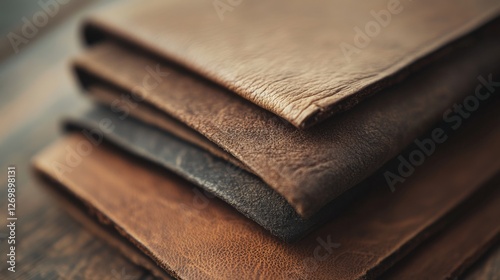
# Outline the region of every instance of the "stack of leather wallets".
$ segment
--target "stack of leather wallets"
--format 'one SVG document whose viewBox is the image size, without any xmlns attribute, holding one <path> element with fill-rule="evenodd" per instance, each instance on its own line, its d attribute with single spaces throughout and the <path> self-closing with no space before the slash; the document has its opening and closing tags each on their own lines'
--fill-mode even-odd
<svg viewBox="0 0 500 280">
<path fill-rule="evenodd" d="M 380 277 L 393 279 L 458 277 L 499 239 L 500 172 L 500 29 L 498 0 L 457 1 L 448 0 L 300 1 L 184 1 L 123 1 L 97 13 L 81 25 L 87 48 L 73 63 L 74 72 L 87 97 L 94 100 L 92 109 L 82 115 L 65 118 L 65 135 L 35 158 L 34 167 L 59 184 L 73 207 L 87 209 L 90 215 L 80 215 L 79 219 L 136 263 L 152 271 L 156 276 L 189 279 L 360 279 Z"/>
</svg>

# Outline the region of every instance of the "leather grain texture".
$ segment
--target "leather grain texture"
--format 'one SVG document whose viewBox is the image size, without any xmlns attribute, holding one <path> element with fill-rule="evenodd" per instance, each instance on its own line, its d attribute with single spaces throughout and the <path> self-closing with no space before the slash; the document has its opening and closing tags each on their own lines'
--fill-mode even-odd
<svg viewBox="0 0 500 280">
<path fill-rule="evenodd" d="M 244 217 L 228 205 L 215 198 L 210 198 L 208 204 L 200 208 L 188 183 L 159 168 L 129 157 L 103 144 L 95 146 L 83 136 L 76 134 L 67 136 L 35 158 L 35 167 L 57 180 L 79 199 L 84 202 L 162 267 L 177 277 L 187 279 L 226 279 L 230 278 L 255 279 L 357 279 L 377 276 L 434 232 L 484 184 L 500 171 L 500 132 L 497 128 L 500 121 L 496 106 L 480 118 L 463 125 L 456 137 L 451 138 L 409 176 L 396 193 L 390 193 L 384 179 L 372 181 L 372 191 L 364 198 L 351 205 L 344 213 L 304 239 L 294 244 L 286 244 L 271 236 L 259 226 Z M 70 151 L 87 151 L 74 161 L 72 156 L 68 162 Z"/>
<path fill-rule="evenodd" d="M 193 193 L 197 196 L 197 204 L 202 206 L 208 202 L 207 198 L 216 196 L 262 226 L 272 234 L 290 243 L 297 240 L 326 221 L 339 214 L 344 207 L 368 187 L 368 183 L 362 184 L 355 189 L 342 195 L 310 218 L 305 220 L 297 214 L 293 208 L 285 199 L 254 175 L 206 151 L 184 141 L 167 132 L 130 117 L 124 118 L 108 109 L 99 106 L 80 116 L 67 118 L 66 125 L 70 131 L 81 131 L 87 138 L 97 144 L 101 143 L 106 140 L 137 156 L 144 158 L 169 170 L 184 178 L 202 189 L 192 188 Z"/>
<path fill-rule="evenodd" d="M 226 160 L 239 167 L 250 172 L 252 171 L 243 163 L 196 131 L 155 107 L 145 102 L 128 103 L 120 98 L 115 91 L 103 89 L 98 86 L 91 86 L 89 90 L 93 93 L 90 96 L 94 102 L 108 106 L 113 112 L 118 114 L 121 119 L 125 119 L 129 116 L 133 116 L 155 126 L 171 133 L 187 142 L 199 147 L 222 159 Z"/>
<path fill-rule="evenodd" d="M 456 279 L 462 276 L 467 269 L 483 254 L 485 249 L 490 248 L 495 245 L 499 237 L 499 230 L 496 221 L 500 206 L 498 193 L 487 191 L 486 195 L 491 194 L 490 199 L 479 199 L 480 206 L 474 205 L 473 208 L 465 209 L 468 213 L 459 217 L 459 221 L 452 224 L 419 246 L 402 260 L 397 262 L 388 272 L 382 275 L 382 279 Z M 84 206 L 76 207 L 82 203 L 75 202 L 71 195 L 63 196 L 55 192 L 51 192 L 58 197 L 65 210 L 94 234 L 116 248 L 136 264 L 149 270 L 160 279 L 171 279 L 145 254 L 135 247 L 129 242 L 112 227 L 99 224 L 98 220 L 110 222 L 98 213 L 84 213 L 89 211 Z M 487 184 L 486 189 L 492 186 L 498 189 L 498 177 Z M 489 280 L 496 275 L 491 274 Z"/>
<path fill-rule="evenodd" d="M 331 201 L 369 176 L 434 124 L 442 119 L 444 113 L 456 103 L 461 103 L 466 96 L 475 94 L 476 87 L 482 86 L 481 93 L 486 90 L 477 77 L 498 82 L 498 66 L 500 62 L 500 39 L 497 35 L 499 30 L 497 23 L 477 33 L 448 56 L 437 61 L 400 84 L 382 92 L 345 113 L 305 131 L 299 130 L 268 112 L 223 89 L 192 75 L 175 66 L 112 42 L 96 45 L 76 60 L 76 68 L 82 83 L 93 92 L 97 88 L 115 96 L 111 104 L 113 110 L 129 113 L 144 105 L 151 106 L 180 121 L 192 128 L 240 161 L 245 168 L 255 174 L 285 198 L 302 217 L 310 217 Z M 154 119 L 150 118 L 144 121 L 154 123 Z"/>
<path fill-rule="evenodd" d="M 89 19 L 86 29 L 86 40 L 92 43 L 108 36 L 118 37 L 155 54 L 184 66 L 219 84 L 301 128 L 310 126 L 334 113 L 351 107 L 363 98 L 399 80 L 411 72 L 432 60 L 435 52 L 499 15 L 500 3 L 496 0 L 461 1 L 447 0 L 437 1 L 427 0 L 411 1 L 385 0 L 363 1 L 359 0 L 269 1 L 228 1 L 232 4 L 222 4 L 218 1 L 154 0 L 145 5 L 142 1 L 130 1 L 116 5 Z"/>
</svg>

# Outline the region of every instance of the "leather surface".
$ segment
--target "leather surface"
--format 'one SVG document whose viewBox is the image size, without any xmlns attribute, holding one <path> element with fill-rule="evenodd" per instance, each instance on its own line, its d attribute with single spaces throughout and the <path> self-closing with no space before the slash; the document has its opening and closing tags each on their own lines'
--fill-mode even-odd
<svg viewBox="0 0 500 280">
<path fill-rule="evenodd" d="M 108 107 L 115 113 L 119 115 L 121 119 L 125 119 L 130 115 L 142 120 L 147 123 L 153 124 L 157 127 L 169 132 L 182 139 L 205 150 L 218 157 L 224 159 L 245 170 L 250 172 L 252 171 L 240 161 L 228 153 L 199 133 L 186 125 L 173 118 L 164 112 L 145 102 L 139 102 L 132 105 L 134 107 L 129 107 L 130 105 L 124 102 L 117 102 L 117 96 L 115 91 L 103 90 L 98 86 L 96 87 L 91 87 L 90 90 L 92 92 L 91 99 L 97 103 L 104 104 Z"/>
<path fill-rule="evenodd" d="M 203 205 L 208 202 L 207 197 L 217 196 L 260 225 L 278 237 L 288 242 L 294 241 L 302 237 L 313 229 L 339 213 L 343 207 L 351 201 L 367 188 L 367 183 L 363 184 L 339 197 L 309 219 L 302 219 L 285 199 L 269 187 L 257 177 L 217 157 L 206 151 L 187 143 L 167 132 L 146 124 L 131 117 L 124 118 L 108 109 L 99 106 L 78 117 L 71 117 L 66 120 L 67 126 L 71 131 L 79 131 L 84 132 L 87 138 L 99 145 L 105 139 L 135 155 L 156 163 L 175 173 L 205 190 L 201 191 L 196 188 L 192 188 L 198 205 Z M 110 124 L 104 128 L 103 123 Z"/>
<path fill-rule="evenodd" d="M 390 85 L 434 58 L 431 54 L 497 16 L 500 11 L 500 3 L 496 0 L 460 1 L 449 0 L 435 1 L 429 0 L 409 1 L 385 0 L 363 1 L 359 0 L 271 1 L 233 1 L 229 4 L 222 4 L 218 1 L 154 0 L 145 5 L 142 1 L 130 1 L 113 6 L 90 19 L 86 29 L 87 42 L 94 42 L 106 36 L 116 36 L 167 59 L 174 61 L 194 71 L 287 120 L 297 127 L 307 127 L 334 113 L 351 107 L 364 97 Z"/>
<path fill-rule="evenodd" d="M 489 248 L 495 244 L 499 237 L 499 230 L 496 221 L 500 206 L 499 195 L 489 190 L 485 194 L 491 194 L 490 199 L 476 201 L 481 205 L 466 209 L 467 213 L 459 218 L 458 222 L 455 222 L 419 246 L 381 277 L 384 279 L 423 279 L 427 278 L 444 279 L 457 279 L 483 254 L 485 249 Z M 116 247 L 124 255 L 137 264 L 151 271 L 160 279 L 171 279 L 146 255 L 135 247 L 118 233 L 115 229 L 98 224 L 97 220 L 86 214 L 86 207 L 76 207 L 79 203 L 62 196 L 55 192 L 51 192 L 58 197 L 65 210 L 94 234 L 100 238 L 106 240 L 110 246 Z M 486 189 L 492 186 L 498 189 L 498 175 L 495 180 L 488 182 Z M 101 220 L 107 220 L 93 212 L 93 216 L 97 216 Z"/>
<path fill-rule="evenodd" d="M 494 190 L 488 193 L 490 199 L 480 200 L 478 206 L 468 210 L 459 217 L 457 222 L 446 228 L 444 232 L 440 233 L 417 249 L 399 263 L 382 278 L 387 279 L 413 279 L 417 280 L 424 279 L 456 279 L 486 251 L 494 246 L 500 239 L 500 225 L 498 222 L 498 215 L 500 212 L 500 176 L 487 185 Z"/>
<path fill-rule="evenodd" d="M 114 109 L 123 109 L 128 112 L 142 104 L 153 106 L 186 124 L 242 162 L 246 167 L 279 193 L 304 217 L 309 217 L 335 198 L 366 178 L 418 137 L 433 124 L 443 119 L 443 113 L 452 108 L 453 103 L 462 103 L 464 98 L 475 93 L 475 89 L 481 85 L 477 78 L 480 74 L 486 79 L 498 80 L 495 70 L 500 64 L 498 25 L 494 25 L 488 29 L 481 31 L 446 58 L 441 59 L 394 87 L 378 94 L 366 102 L 337 117 L 305 131 L 299 130 L 271 114 L 225 90 L 197 77 L 192 76 L 175 66 L 110 42 L 95 46 L 77 60 L 76 65 L 81 81 L 85 86 L 108 91 L 116 95 Z M 121 100 L 133 91 L 133 97 L 128 96 L 129 102 Z"/>
<path fill-rule="evenodd" d="M 449 139 L 408 178 L 394 194 L 390 192 L 384 180 L 374 180 L 370 195 L 354 203 L 341 215 L 296 244 L 286 244 L 269 235 L 260 227 L 242 216 L 228 205 L 216 199 L 209 199 L 209 203 L 203 207 L 194 203 L 195 196 L 186 182 L 156 167 L 129 157 L 105 145 L 94 146 L 79 134 L 70 135 L 59 141 L 38 156 L 34 161 L 36 168 L 57 180 L 71 192 L 114 226 L 120 233 L 128 238 L 162 267 L 179 278 L 192 279 L 219 279 L 223 278 L 258 279 L 356 279 L 375 276 L 380 274 L 419 243 L 442 226 L 443 222 L 487 181 L 500 171 L 500 132 L 497 128 L 500 121 L 496 106 L 480 118 L 466 124 L 459 130 L 459 136 Z M 80 151 L 80 157 L 73 157 L 71 151 Z"/>
</svg>

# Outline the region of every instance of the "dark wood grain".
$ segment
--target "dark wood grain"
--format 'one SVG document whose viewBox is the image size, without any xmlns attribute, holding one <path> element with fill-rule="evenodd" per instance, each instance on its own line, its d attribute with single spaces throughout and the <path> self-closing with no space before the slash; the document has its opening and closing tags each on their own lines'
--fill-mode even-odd
<svg viewBox="0 0 500 280">
<path fill-rule="evenodd" d="M 32 173 L 31 157 L 61 134 L 59 121 L 62 116 L 87 106 L 79 97 L 68 68 L 68 59 L 79 51 L 78 26 L 82 17 L 95 7 L 89 7 L 40 35 L 37 41 L 2 63 L 0 67 L 0 225 L 0 279 L 153 279 L 150 273 L 135 265 L 110 246 L 74 220 Z M 7 168 L 10 164 L 16 166 L 17 176 L 17 190 L 16 273 L 7 271 L 6 254 L 8 245 L 5 239 L 7 235 L 6 221 L 7 211 Z"/>
</svg>

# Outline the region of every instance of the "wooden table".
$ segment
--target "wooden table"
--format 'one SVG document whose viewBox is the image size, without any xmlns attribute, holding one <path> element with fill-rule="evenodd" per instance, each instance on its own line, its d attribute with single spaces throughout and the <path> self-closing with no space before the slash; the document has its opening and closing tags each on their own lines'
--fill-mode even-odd
<svg viewBox="0 0 500 280">
<path fill-rule="evenodd" d="M 61 12 L 65 17 L 49 25 L 16 54 L 8 50 L 3 52 L 4 57 L 0 69 L 0 199 L 0 222 L 7 224 L 7 168 L 12 165 L 17 167 L 17 188 L 16 273 L 7 272 L 6 255 L 8 245 L 6 241 L 7 229 L 4 224 L 0 229 L 0 279 L 153 279 L 150 273 L 132 263 L 118 252 L 96 237 L 69 216 L 46 187 L 43 187 L 30 166 L 30 159 L 39 151 L 61 135 L 60 119 L 65 115 L 84 109 L 87 105 L 84 101 L 71 74 L 69 64 L 70 58 L 81 51 L 78 25 L 82 18 L 101 4 L 89 0 L 87 5 L 77 5 L 70 11 Z M 469 279 L 496 279 L 500 278 L 500 248 L 494 248 L 473 267 L 468 274 Z M 4 38 L 0 45 L 5 47 L 8 43 Z M 29 6 L 29 11 L 33 11 L 33 6 Z"/>
</svg>

